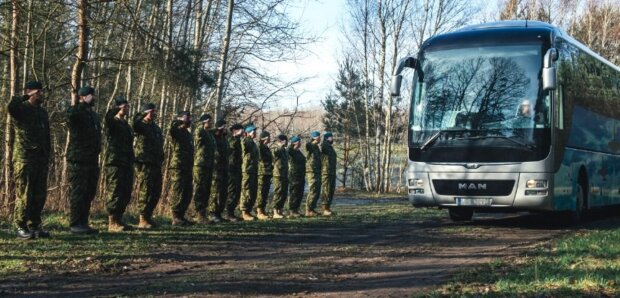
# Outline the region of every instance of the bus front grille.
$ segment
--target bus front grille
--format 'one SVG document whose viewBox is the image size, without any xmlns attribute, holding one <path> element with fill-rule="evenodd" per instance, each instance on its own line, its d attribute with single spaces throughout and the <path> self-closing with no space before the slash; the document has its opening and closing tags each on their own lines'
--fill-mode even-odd
<svg viewBox="0 0 620 298">
<path fill-rule="evenodd" d="M 506 196 L 511 194 L 515 183 L 515 180 L 443 180 L 437 179 L 433 181 L 433 185 L 437 194 L 441 195 L 462 196 Z"/>
</svg>

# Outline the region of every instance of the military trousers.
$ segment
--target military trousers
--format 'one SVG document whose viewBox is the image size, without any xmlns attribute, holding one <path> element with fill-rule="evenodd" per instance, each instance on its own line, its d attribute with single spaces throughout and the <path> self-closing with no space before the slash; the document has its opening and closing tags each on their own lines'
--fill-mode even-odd
<svg viewBox="0 0 620 298">
<path fill-rule="evenodd" d="M 336 185 L 336 175 L 322 175 L 321 203 L 323 207 L 324 208 L 330 208 L 332 203 L 335 191 Z"/>
<path fill-rule="evenodd" d="M 184 218 L 192 198 L 193 185 L 192 176 L 192 168 L 174 168 L 170 169 L 171 175 L 171 191 L 172 189 L 171 208 L 174 217 Z"/>
<path fill-rule="evenodd" d="M 229 172 L 228 180 L 227 195 L 228 193 L 227 204 L 226 209 L 229 214 L 233 214 L 236 209 L 239 205 L 240 198 L 241 194 L 242 178 L 242 172 Z"/>
<path fill-rule="evenodd" d="M 272 181 L 272 175 L 259 175 L 258 180 L 258 195 L 256 201 L 256 208 L 259 208 L 265 210 L 266 207 L 268 203 L 268 199 Z"/>
<path fill-rule="evenodd" d="M 123 216 L 130 201 L 133 184 L 134 175 L 132 166 L 120 166 L 106 165 L 105 169 L 106 179 L 107 201 L 107 211 L 109 215 Z"/>
<path fill-rule="evenodd" d="M 277 176 L 273 178 L 274 189 L 274 193 L 272 203 L 272 208 L 278 210 L 282 210 L 286 201 L 288 193 L 288 186 L 289 182 L 287 177 L 277 177 Z"/>
<path fill-rule="evenodd" d="M 70 223 L 70 226 L 87 226 L 89 223 L 89 218 L 91 205 L 96 195 L 97 188 L 100 174 L 100 169 L 97 163 L 87 164 L 89 163 L 75 163 L 69 162 L 67 170 L 68 174 L 69 186 Z"/>
<path fill-rule="evenodd" d="M 193 178 L 194 180 L 194 203 L 196 211 L 201 212 L 206 212 L 209 204 L 209 200 L 212 187 L 213 172 L 213 168 L 211 167 L 194 166 Z"/>
<path fill-rule="evenodd" d="M 321 180 L 321 174 L 313 172 L 306 172 L 307 180 L 308 185 L 309 183 L 309 188 L 306 200 L 306 210 L 314 210 L 316 207 L 320 196 Z"/>
<path fill-rule="evenodd" d="M 300 207 L 303 196 L 305 185 L 305 180 L 303 176 L 298 177 L 291 177 L 289 187 L 289 197 L 288 206 L 290 211 L 299 211 L 299 207 Z"/>
<path fill-rule="evenodd" d="M 40 227 L 42 221 L 41 214 L 47 198 L 47 186 L 48 162 L 22 162 L 18 161 L 14 163 L 15 175 L 15 183 L 16 197 L 14 213 L 14 223 L 17 228 L 27 228 L 36 229 Z"/>
<path fill-rule="evenodd" d="M 258 172 L 244 172 L 243 175 L 242 189 L 242 193 L 240 207 L 240 211 L 251 211 L 255 204 L 257 199 L 258 187 Z"/>
<path fill-rule="evenodd" d="M 147 218 L 152 217 L 154 211 L 160 199 L 162 188 L 162 167 L 159 165 L 140 163 L 136 163 L 136 175 L 138 194 L 139 194 L 138 201 L 139 214 Z"/>
<path fill-rule="evenodd" d="M 211 182 L 211 191 L 208 204 L 209 213 L 214 214 L 220 215 L 224 210 L 226 206 L 226 201 L 228 197 L 228 176 L 226 170 L 213 170 L 213 176 Z"/>
</svg>

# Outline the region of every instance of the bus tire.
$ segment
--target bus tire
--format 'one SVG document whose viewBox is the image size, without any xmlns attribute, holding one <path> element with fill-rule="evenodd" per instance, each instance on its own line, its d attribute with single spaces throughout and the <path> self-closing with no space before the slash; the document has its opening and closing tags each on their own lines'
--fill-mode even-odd
<svg viewBox="0 0 620 298">
<path fill-rule="evenodd" d="M 584 187 L 580 184 L 578 184 L 576 193 L 575 198 L 575 209 L 568 212 L 568 224 L 579 224 L 585 217 L 585 198 Z"/>
<path fill-rule="evenodd" d="M 449 215 L 452 221 L 456 222 L 465 221 L 469 221 L 471 220 L 473 216 L 474 210 L 469 208 L 449 208 Z"/>
</svg>

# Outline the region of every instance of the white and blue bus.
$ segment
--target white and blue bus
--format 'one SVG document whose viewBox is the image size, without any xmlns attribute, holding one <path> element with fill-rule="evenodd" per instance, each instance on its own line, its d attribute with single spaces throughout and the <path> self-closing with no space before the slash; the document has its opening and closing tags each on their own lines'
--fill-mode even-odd
<svg viewBox="0 0 620 298">
<path fill-rule="evenodd" d="M 413 68 L 408 136 L 408 183 L 409 199 L 414 206 L 447 208 L 453 221 L 470 220 L 476 211 L 551 211 L 569 215 L 572 220 L 579 220 L 587 209 L 620 204 L 620 69 L 559 29 L 546 23 L 530 21 L 504 21 L 473 26 L 433 37 L 424 42 L 417 55 L 403 58 L 396 69 L 391 90 L 392 96 L 400 96 L 403 69 Z"/>
</svg>

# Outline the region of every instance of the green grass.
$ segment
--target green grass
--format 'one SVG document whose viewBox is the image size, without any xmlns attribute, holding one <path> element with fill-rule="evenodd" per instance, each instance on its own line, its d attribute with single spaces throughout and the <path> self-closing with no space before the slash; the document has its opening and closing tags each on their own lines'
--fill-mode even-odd
<svg viewBox="0 0 620 298">
<path fill-rule="evenodd" d="M 508 260 L 495 260 L 480 268 L 465 272 L 457 276 L 454 281 L 431 292 L 427 296 L 463 296 L 476 297 L 480 296 L 497 297 L 531 297 L 616 297 L 620 296 L 620 230 L 616 223 L 612 229 L 596 229 L 585 232 L 578 232 L 569 236 L 551 242 L 549 246 L 540 248 L 524 256 Z"/>
</svg>

